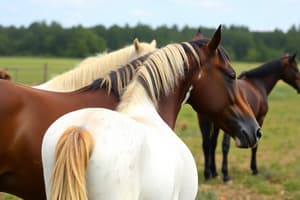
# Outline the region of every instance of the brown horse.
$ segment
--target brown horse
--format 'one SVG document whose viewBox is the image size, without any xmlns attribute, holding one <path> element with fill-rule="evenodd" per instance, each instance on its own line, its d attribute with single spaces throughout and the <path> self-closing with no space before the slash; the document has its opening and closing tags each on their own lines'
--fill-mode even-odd
<svg viewBox="0 0 300 200">
<path fill-rule="evenodd" d="M 119 90 L 117 85 L 120 84 L 124 87 L 127 83 L 122 79 L 131 77 L 136 72 L 129 69 L 133 66 L 139 66 L 144 58 L 140 58 L 127 65 L 130 67 L 122 67 L 117 71 L 127 71 L 126 76 L 115 76 L 115 79 L 110 83 L 95 87 L 100 80 L 95 81 L 92 85 L 74 92 L 62 93 L 45 91 L 36 89 L 6 81 L 0 80 L 0 91 L 5 91 L 5 95 L 0 96 L 0 120 L 2 124 L 0 128 L 1 139 L 0 144 L 0 191 L 11 193 L 19 196 L 25 199 L 45 199 L 45 194 L 41 161 L 41 141 L 48 126 L 60 116 L 71 111 L 88 107 L 103 107 L 111 109 L 115 109 L 119 101 L 118 94 L 114 92 Z M 259 127 L 250 108 L 242 97 L 239 91 L 236 87 L 234 73 L 227 56 L 222 48 L 218 47 L 221 39 L 221 31 L 219 27 L 211 40 L 202 40 L 181 44 L 184 48 L 191 66 L 200 65 L 200 73 L 189 78 L 193 86 L 191 96 L 193 107 L 197 108 L 203 107 L 197 103 L 205 105 L 205 101 L 210 101 L 210 105 L 201 110 L 213 119 L 221 118 L 215 122 L 234 137 L 235 137 L 239 146 L 244 147 L 255 146 L 260 135 Z M 161 116 L 168 124 L 170 127 L 174 127 L 176 117 L 180 109 L 181 105 L 171 99 L 166 97 L 159 100 L 158 105 L 158 109 Z M 193 96 L 194 90 L 199 90 L 203 95 L 203 99 L 198 102 Z M 216 101 L 212 101 L 211 94 L 205 95 L 211 91 L 210 87 L 217 92 L 214 95 Z M 108 93 L 107 87 L 111 88 Z M 187 89 L 178 87 L 178 89 Z M 230 123 L 221 123 L 225 121 Z"/>
<path fill-rule="evenodd" d="M 9 80 L 11 80 L 11 77 L 9 73 L 4 69 L 0 69 L 0 79 Z"/>
<path fill-rule="evenodd" d="M 237 81 L 239 89 L 242 91 L 247 101 L 250 105 L 261 127 L 268 111 L 268 96 L 278 81 L 278 80 L 282 80 L 292 87 L 296 89 L 299 94 L 300 92 L 300 75 L 294 54 L 291 56 L 285 56 L 279 59 L 274 60 L 256 68 L 242 73 Z M 219 131 L 218 127 L 210 123 L 208 119 L 199 114 L 198 117 L 203 139 L 203 150 L 205 159 L 204 176 L 206 180 L 212 177 L 217 177 L 217 173 L 215 161 L 215 151 L 217 143 L 217 139 Z M 223 180 L 226 182 L 231 180 L 228 174 L 228 154 L 230 146 L 230 139 L 225 133 L 222 144 L 223 159 L 222 166 Z M 258 174 L 256 159 L 257 146 L 251 149 L 252 152 L 250 165 L 253 175 Z"/>
</svg>

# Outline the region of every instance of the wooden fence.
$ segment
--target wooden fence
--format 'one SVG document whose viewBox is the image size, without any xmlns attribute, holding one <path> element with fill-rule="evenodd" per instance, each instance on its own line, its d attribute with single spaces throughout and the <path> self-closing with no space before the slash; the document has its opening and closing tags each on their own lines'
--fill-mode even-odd
<svg viewBox="0 0 300 200">
<path fill-rule="evenodd" d="M 42 83 L 52 78 L 57 75 L 62 73 L 65 71 L 69 70 L 71 68 L 63 68 L 61 67 L 57 68 L 53 66 L 49 67 L 47 63 L 42 66 L 38 67 L 20 67 L 16 66 L 2 67 L 0 68 L 7 70 L 8 72 L 11 76 L 13 80 L 13 81 L 21 83 L 29 84 L 33 85 Z"/>
</svg>

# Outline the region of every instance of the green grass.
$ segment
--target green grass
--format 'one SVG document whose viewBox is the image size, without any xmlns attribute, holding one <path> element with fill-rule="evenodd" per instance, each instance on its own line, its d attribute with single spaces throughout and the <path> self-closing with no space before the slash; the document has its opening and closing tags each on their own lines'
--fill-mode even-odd
<svg viewBox="0 0 300 200">
<path fill-rule="evenodd" d="M 8 69 L 10 74 L 11 74 L 14 81 L 22 83 L 31 84 L 38 84 L 44 81 L 45 77 L 47 80 L 54 76 L 74 67 L 80 62 L 80 59 L 58 58 L 47 58 L 17 57 L 0 57 L 0 69 L 3 68 Z M 44 74 L 45 64 L 48 68 L 48 72 L 46 78 Z"/>
<path fill-rule="evenodd" d="M 260 172 L 260 176 L 252 176 L 249 165 L 250 161 L 250 150 L 240 149 L 236 148 L 232 141 L 229 157 L 229 171 L 234 183 L 228 185 L 224 185 L 221 179 L 216 179 L 209 182 L 204 182 L 203 175 L 203 164 L 202 141 L 197 122 L 196 115 L 188 104 L 184 106 L 179 115 L 176 125 L 175 131 L 191 149 L 198 167 L 200 189 L 197 199 L 206 200 L 226 198 L 226 200 L 245 199 L 253 200 L 294 199 L 300 199 L 300 148 L 299 144 L 300 138 L 300 115 L 299 96 L 294 89 L 281 82 L 279 82 L 269 97 L 269 112 L 262 128 L 263 136 L 260 142 L 257 155 L 258 165 Z M 20 68 L 16 78 L 14 71 L 10 71 L 18 83 L 19 82 L 29 84 L 40 83 L 43 79 L 43 74 L 41 68 L 47 63 L 49 67 L 50 76 L 59 73 L 76 65 L 81 60 L 75 59 L 35 58 L 0 58 L 0 68 L 11 67 L 16 67 Z M 232 63 L 237 73 L 259 65 L 256 63 Z M 221 148 L 218 144 L 217 153 L 217 165 L 219 174 L 221 175 L 220 167 L 221 161 Z M 15 199 L 10 196 L 6 196 L 5 199 Z M 34 67 L 37 71 L 26 69 Z M 219 145 L 223 137 L 219 137 Z"/>
</svg>

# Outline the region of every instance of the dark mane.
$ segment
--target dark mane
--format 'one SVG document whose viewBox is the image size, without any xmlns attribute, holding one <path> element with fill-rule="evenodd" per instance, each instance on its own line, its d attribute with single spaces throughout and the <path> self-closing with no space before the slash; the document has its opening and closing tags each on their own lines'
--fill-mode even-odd
<svg viewBox="0 0 300 200">
<path fill-rule="evenodd" d="M 242 72 L 238 77 L 239 78 L 245 77 L 250 78 L 258 77 L 262 77 L 267 75 L 271 73 L 269 72 L 276 72 L 281 70 L 281 61 L 280 59 L 276 59 L 276 60 L 271 61 L 260 66 L 256 68 L 246 71 Z"/>
<path fill-rule="evenodd" d="M 225 49 L 221 46 L 219 46 L 218 49 L 218 51 L 224 61 L 230 61 L 230 59 L 229 55 Z M 191 41 L 190 43 L 193 44 L 191 43 L 196 43 L 200 48 L 207 44 L 209 41 L 209 39 L 205 38 L 203 38 L 203 39 Z"/>
<path fill-rule="evenodd" d="M 110 92 L 111 92 L 119 98 L 121 94 L 120 89 L 120 85 L 122 89 L 123 88 L 127 86 L 129 82 L 133 79 L 134 75 L 136 72 L 136 68 L 140 66 L 144 61 L 151 53 L 150 53 L 135 59 L 129 63 L 121 67 L 114 71 L 112 71 L 104 77 L 101 77 L 93 81 L 93 83 L 78 90 L 78 92 L 82 92 L 93 91 L 101 88 L 106 89 Z M 111 82 L 106 82 L 107 79 L 111 80 Z"/>
</svg>

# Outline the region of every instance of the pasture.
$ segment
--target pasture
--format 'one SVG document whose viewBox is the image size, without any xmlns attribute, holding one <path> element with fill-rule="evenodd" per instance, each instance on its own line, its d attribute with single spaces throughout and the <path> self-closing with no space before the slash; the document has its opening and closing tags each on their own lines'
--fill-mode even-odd
<svg viewBox="0 0 300 200">
<path fill-rule="evenodd" d="M 300 118 L 300 108 L 298 104 L 300 96 L 298 96 L 295 90 L 283 83 L 279 82 L 269 97 L 269 110 L 262 129 L 263 135 L 259 145 L 257 157 L 260 174 L 252 177 L 249 166 L 250 160 L 250 150 L 236 148 L 232 141 L 229 156 L 229 171 L 233 181 L 231 184 L 224 185 L 221 178 L 213 180 L 208 182 L 204 182 L 203 173 L 203 166 L 202 141 L 197 122 L 196 116 L 189 105 L 185 105 L 181 111 L 176 124 L 176 131 L 180 137 L 184 140 L 191 150 L 198 165 L 199 179 L 199 200 L 211 200 L 216 199 L 241 200 L 300 199 L 300 149 L 299 145 L 300 137 L 300 128 L 299 124 Z M 11 74 L 13 79 L 20 83 L 31 84 L 40 83 L 43 79 L 43 69 L 44 63 L 48 65 L 49 77 L 53 76 L 73 67 L 81 60 L 77 59 L 36 58 L 16 58 L 2 57 L 0 60 L 0 68 L 7 68 Z M 258 66 L 259 63 L 240 63 L 234 62 L 233 65 L 238 75 L 243 70 Z M 219 175 L 221 175 L 220 167 L 222 158 L 220 145 L 218 145 L 217 152 L 217 164 Z M 15 199 L 13 196 L 3 194 L 0 199 Z M 219 138 L 219 144 L 221 143 L 222 133 Z M 26 70 L 26 68 L 35 68 L 35 70 Z M 17 67 L 19 69 L 17 72 L 12 69 Z"/>
</svg>

